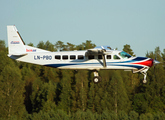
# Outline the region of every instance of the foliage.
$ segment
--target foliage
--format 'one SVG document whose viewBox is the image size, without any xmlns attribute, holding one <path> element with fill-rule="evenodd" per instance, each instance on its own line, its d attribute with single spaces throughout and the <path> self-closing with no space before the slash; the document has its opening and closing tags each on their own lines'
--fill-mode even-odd
<svg viewBox="0 0 165 120">
<path fill-rule="evenodd" d="M 165 119 L 165 73 L 165 48 L 162 53 L 158 47 L 156 47 L 154 52 L 147 52 L 146 56 L 161 62 L 162 63 L 149 69 L 147 78 L 149 83 L 143 85 L 140 80 L 143 76 L 140 74 L 133 74 L 130 72 L 107 70 L 101 70 L 99 73 L 102 78 L 102 82 L 98 84 L 93 83 L 93 71 L 81 70 L 76 71 L 70 70 L 60 70 L 53 68 L 42 66 L 19 62 L 17 62 L 7 57 L 7 49 L 3 40 L 0 40 L 0 111 L 0 120 L 7 119 L 15 120 L 19 119 L 36 120 L 52 120 L 56 119 L 61 120 L 122 120 L 160 120 Z M 42 41 L 36 46 L 39 48 L 51 51 L 64 50 L 66 51 L 71 50 L 83 50 L 93 48 L 97 46 L 90 41 L 92 40 L 87 40 L 78 46 L 68 42 L 65 44 L 61 41 L 57 41 L 54 45 L 48 41 L 44 42 Z M 126 44 L 122 50 L 129 53 L 129 54 L 134 56 L 134 53 L 130 45 Z M 29 43 L 30 46 L 34 46 L 33 43 Z"/>
</svg>

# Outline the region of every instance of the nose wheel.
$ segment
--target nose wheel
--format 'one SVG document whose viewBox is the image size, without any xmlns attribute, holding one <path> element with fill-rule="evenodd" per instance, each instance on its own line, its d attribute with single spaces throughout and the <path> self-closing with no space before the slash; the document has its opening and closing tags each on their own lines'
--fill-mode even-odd
<svg viewBox="0 0 165 120">
<path fill-rule="evenodd" d="M 146 84 L 147 82 L 147 80 L 143 80 L 143 83 Z"/>
<path fill-rule="evenodd" d="M 97 83 L 101 82 L 101 78 L 98 74 L 98 71 L 95 71 L 94 74 L 93 82 L 96 83 Z"/>
</svg>

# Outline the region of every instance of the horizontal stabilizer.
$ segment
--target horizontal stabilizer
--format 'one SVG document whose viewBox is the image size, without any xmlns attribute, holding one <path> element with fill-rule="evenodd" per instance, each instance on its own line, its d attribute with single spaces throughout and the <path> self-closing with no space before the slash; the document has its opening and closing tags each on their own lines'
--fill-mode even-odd
<svg viewBox="0 0 165 120">
<path fill-rule="evenodd" d="M 15 55 L 8 54 L 8 57 L 15 56 L 15 57 L 19 57 L 27 55 L 27 53 L 24 53 L 20 54 L 13 54 Z"/>
</svg>

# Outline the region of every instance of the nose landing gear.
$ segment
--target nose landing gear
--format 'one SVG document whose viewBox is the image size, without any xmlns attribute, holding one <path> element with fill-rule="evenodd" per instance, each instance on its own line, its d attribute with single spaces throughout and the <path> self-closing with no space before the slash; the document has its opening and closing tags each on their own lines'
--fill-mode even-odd
<svg viewBox="0 0 165 120">
<path fill-rule="evenodd" d="M 146 84 L 147 82 L 146 78 L 147 76 L 147 70 L 149 69 L 145 69 L 141 71 L 140 71 L 144 76 L 144 78 L 143 83 Z"/>
<path fill-rule="evenodd" d="M 144 78 L 143 83 L 146 84 L 147 82 L 146 78 L 147 74 L 147 73 L 140 72 L 144 75 Z"/>
<path fill-rule="evenodd" d="M 147 72 L 149 68 L 147 67 L 145 67 L 139 70 L 133 70 L 133 73 L 135 73 L 139 72 L 143 74 L 144 76 L 143 83 L 146 84 L 147 82 L 146 78 L 147 76 Z"/>
</svg>

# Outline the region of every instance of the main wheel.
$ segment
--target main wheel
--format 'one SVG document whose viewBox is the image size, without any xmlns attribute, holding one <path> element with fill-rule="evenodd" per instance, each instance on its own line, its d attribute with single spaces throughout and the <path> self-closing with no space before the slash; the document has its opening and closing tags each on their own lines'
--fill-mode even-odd
<svg viewBox="0 0 165 120">
<path fill-rule="evenodd" d="M 93 79 L 94 84 L 95 83 L 99 83 L 101 81 L 101 77 L 97 76 L 96 75 Z"/>
</svg>

